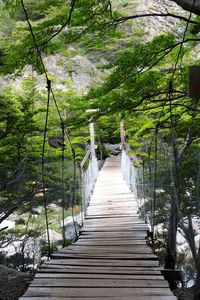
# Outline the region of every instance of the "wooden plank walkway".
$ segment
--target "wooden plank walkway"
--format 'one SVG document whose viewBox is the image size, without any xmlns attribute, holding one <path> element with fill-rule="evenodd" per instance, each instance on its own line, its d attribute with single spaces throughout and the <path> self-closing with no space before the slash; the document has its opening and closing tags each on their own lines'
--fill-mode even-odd
<svg viewBox="0 0 200 300">
<path fill-rule="evenodd" d="M 74 245 L 64 248 L 53 255 L 51 260 L 45 263 L 35 277 L 29 288 L 21 300 L 48 300 L 71 299 L 75 300 L 80 299 L 91 300 L 95 299 L 118 300 L 170 300 L 177 299 L 170 290 L 167 282 L 161 274 L 157 258 L 146 244 L 145 235 L 146 237 L 147 226 L 144 222 L 138 218 L 136 199 L 123 180 L 120 168 L 120 157 L 112 157 L 108 158 L 98 177 L 94 192 L 91 199 L 86 218 L 78 240 Z"/>
</svg>

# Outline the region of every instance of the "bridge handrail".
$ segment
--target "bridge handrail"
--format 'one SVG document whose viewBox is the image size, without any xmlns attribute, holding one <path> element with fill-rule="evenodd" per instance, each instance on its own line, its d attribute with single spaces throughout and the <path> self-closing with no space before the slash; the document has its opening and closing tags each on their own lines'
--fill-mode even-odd
<svg viewBox="0 0 200 300">
<path fill-rule="evenodd" d="M 121 166 L 122 170 L 123 178 L 126 182 L 130 189 L 137 198 L 138 208 L 139 208 L 143 205 L 142 201 L 139 200 L 138 193 L 139 184 L 138 181 L 138 170 L 134 167 L 132 158 L 130 156 L 126 150 L 125 149 L 121 151 L 123 152 L 122 153 Z M 145 215 L 145 221 L 148 225 L 150 233 L 151 231 L 152 233 L 152 222 L 151 217 L 147 212 Z"/>
<path fill-rule="evenodd" d="M 130 156 L 129 155 L 126 150 L 122 150 L 122 154 L 121 165 L 123 177 L 129 187 L 133 193 L 137 196 L 137 182 L 136 184 L 137 171 L 135 167 L 134 169 L 133 163 Z"/>
<path fill-rule="evenodd" d="M 82 209 L 84 213 L 85 216 L 87 209 L 92 191 L 94 187 L 98 174 L 99 171 L 97 158 L 96 157 L 91 155 L 91 150 L 89 149 L 86 153 L 81 163 L 80 162 L 81 182 Z M 90 161 L 86 170 L 83 168 L 88 160 Z"/>
<path fill-rule="evenodd" d="M 91 153 L 90 149 L 88 149 L 83 159 L 80 164 L 81 169 L 83 169 L 83 168 L 89 157 Z"/>
</svg>

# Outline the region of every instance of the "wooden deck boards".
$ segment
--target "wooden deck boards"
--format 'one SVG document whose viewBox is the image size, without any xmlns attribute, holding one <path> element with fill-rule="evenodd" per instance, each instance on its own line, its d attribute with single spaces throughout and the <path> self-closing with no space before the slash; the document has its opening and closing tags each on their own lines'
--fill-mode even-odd
<svg viewBox="0 0 200 300">
<path fill-rule="evenodd" d="M 137 216 L 137 204 L 136 199 L 122 179 L 119 157 L 110 157 L 106 162 L 99 175 L 90 203 L 79 240 L 73 245 L 62 249 L 52 255 L 52 259 L 44 264 L 36 275 L 34 280 L 21 300 L 42 300 L 71 299 L 76 300 L 80 299 L 91 300 L 99 299 L 114 300 L 174 300 L 176 298 L 169 289 L 168 284 L 161 274 L 157 258 L 146 244 L 145 235 L 146 237 L 147 225 Z"/>
</svg>

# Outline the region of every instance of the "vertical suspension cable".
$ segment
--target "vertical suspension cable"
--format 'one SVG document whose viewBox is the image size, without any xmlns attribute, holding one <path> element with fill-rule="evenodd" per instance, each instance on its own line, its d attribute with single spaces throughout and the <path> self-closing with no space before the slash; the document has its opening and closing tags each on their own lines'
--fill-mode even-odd
<svg viewBox="0 0 200 300">
<path fill-rule="evenodd" d="M 149 183 L 150 181 L 149 189 L 149 193 L 151 201 L 150 202 L 151 219 L 151 227 L 153 226 L 152 221 L 153 207 L 152 203 L 153 205 L 152 201 L 151 192 L 152 185 L 151 187 L 152 183 L 152 174 L 151 163 L 151 159 L 150 157 L 151 153 L 151 149 L 152 148 L 148 147 L 148 161 L 149 177 Z"/>
<path fill-rule="evenodd" d="M 47 202 L 45 186 L 45 178 L 44 174 L 45 160 L 45 151 L 46 139 L 48 122 L 49 108 L 50 99 L 51 87 L 51 81 L 49 80 L 47 72 L 41 55 L 40 50 L 37 44 L 36 38 L 31 24 L 29 20 L 28 12 L 27 11 L 23 0 L 21 0 L 21 6 L 24 12 L 29 29 L 30 32 L 36 49 L 39 60 L 39 62 L 41 65 L 45 75 L 47 84 L 47 94 L 48 92 L 47 101 L 46 111 L 45 124 L 44 133 L 42 151 L 42 171 L 41 169 L 42 175 L 42 186 L 44 203 L 45 215 L 46 228 L 47 232 L 48 252 L 48 256 L 50 259 L 51 252 L 51 248 L 49 232 L 48 212 L 47 209 Z"/>
<path fill-rule="evenodd" d="M 46 78 L 47 84 L 48 92 L 47 111 L 49 108 L 50 93 L 52 95 L 61 123 L 62 124 L 63 124 L 63 120 L 57 104 L 57 103 L 53 90 L 51 86 L 51 81 L 49 80 L 48 73 L 45 67 L 42 57 L 41 52 L 37 43 L 35 34 L 34 33 L 31 23 L 29 19 L 28 13 L 24 4 L 24 0 L 19 0 L 21 1 L 21 5 L 25 15 L 27 23 L 28 23 L 29 30 L 32 37 L 35 48 L 37 52 L 37 55 L 39 59 L 39 62 L 41 65 Z M 46 194 L 44 186 L 44 167 L 45 161 L 44 157 L 46 138 L 46 132 L 48 121 L 48 110 L 46 113 L 45 129 L 45 133 L 43 142 L 42 167 L 42 179 L 43 191 L 44 199 L 45 213 L 45 217 L 47 230 L 48 250 L 48 254 L 50 258 L 50 256 L 51 250 L 49 232 L 48 214 L 47 211 L 47 203 Z M 75 155 L 75 149 L 74 149 L 69 137 L 67 130 L 66 129 L 66 134 L 71 150 L 73 158 L 73 165 L 75 164 L 76 166 Z M 68 22 L 70 21 L 75 2 L 76 1 L 72 0 L 72 3 Z M 75 202 L 75 192 L 73 192 L 73 202 Z M 73 179 L 73 184 L 76 184 L 76 179 L 77 178 Z M 73 185 L 73 191 L 75 191 L 75 187 Z M 75 222 L 74 219 L 74 215 L 73 218 L 73 223 Z M 76 172 L 74 172 L 74 173 L 76 177 Z"/>
<path fill-rule="evenodd" d="M 83 226 L 84 219 L 83 214 L 84 207 L 83 206 L 83 199 L 82 184 L 82 171 L 80 162 L 78 166 L 79 172 L 79 189 L 80 199 L 81 197 L 80 201 L 81 219 L 81 225 Z"/>
<path fill-rule="evenodd" d="M 100 157 L 101 163 L 101 168 L 103 165 L 103 154 L 101 141 L 99 131 L 99 126 L 97 126 L 97 138 L 99 146 Z"/>
<path fill-rule="evenodd" d="M 152 230 L 154 235 L 154 229 L 156 222 L 156 196 L 157 180 L 157 167 L 158 151 L 158 124 L 156 124 L 155 135 L 155 148 L 154 165 L 154 182 L 153 199 L 153 205 L 152 209 L 153 211 L 153 220 L 152 225 L 153 223 L 153 228 Z"/>
<path fill-rule="evenodd" d="M 69 134 L 67 128 L 65 128 L 63 119 L 57 103 L 52 87 L 51 90 L 51 95 L 52 95 L 55 106 L 60 119 L 61 126 L 62 126 L 64 131 L 64 135 L 66 134 L 67 139 L 69 144 L 72 156 L 73 162 L 73 174 L 72 195 L 72 217 L 76 238 L 78 237 L 78 233 L 76 228 L 76 224 L 74 214 L 74 206 L 76 206 L 76 153 L 74 148 L 71 142 Z"/>
<path fill-rule="evenodd" d="M 62 132 L 62 153 L 61 157 L 62 161 L 61 174 L 61 184 L 62 202 L 62 236 L 63 242 L 62 240 L 63 246 L 64 248 L 66 244 L 65 231 L 65 196 L 64 183 L 64 179 L 65 161 L 65 157 L 64 153 L 65 147 L 65 138 L 64 125 L 62 122 L 61 126 Z"/>
<path fill-rule="evenodd" d="M 76 205 L 76 155 L 74 150 L 72 147 L 73 163 L 73 177 L 72 194 L 72 216 L 74 228 L 76 238 L 78 237 L 78 233 L 77 231 L 75 219 L 74 214 L 74 209 Z"/>
<path fill-rule="evenodd" d="M 67 128 L 65 128 L 63 119 L 57 103 L 55 95 L 52 88 L 51 89 L 51 93 L 56 109 L 60 120 L 61 126 L 63 129 L 63 133 L 61 133 L 65 136 L 66 135 L 70 148 L 72 156 L 73 162 L 73 174 L 72 179 L 73 177 L 72 192 L 72 217 L 76 239 L 78 236 L 77 230 L 76 228 L 76 224 L 74 216 L 74 205 L 76 205 L 76 153 L 74 148 L 71 142 L 69 134 Z M 63 231 L 63 237 L 65 233 Z"/>
<path fill-rule="evenodd" d="M 144 199 L 143 203 L 145 206 L 146 201 L 146 197 L 145 184 L 145 161 L 143 158 L 142 167 L 142 178 L 143 192 L 143 199 Z"/>
<path fill-rule="evenodd" d="M 170 135 L 171 143 L 170 141 L 171 147 L 171 152 L 173 156 L 174 164 L 174 169 L 173 171 L 173 166 L 172 162 L 170 167 L 172 180 L 174 181 L 173 187 L 174 191 L 174 195 L 177 201 L 178 197 L 179 199 L 180 189 L 179 181 L 178 166 L 178 161 L 177 146 L 175 143 L 175 129 L 173 117 L 172 108 L 172 100 L 171 96 L 173 92 L 173 83 L 178 64 L 182 52 L 183 46 L 188 29 L 189 25 L 188 21 L 187 22 L 183 35 L 182 42 L 180 46 L 175 65 L 169 84 L 169 97 L 170 117 L 170 124 L 171 130 Z M 192 11 L 190 11 L 189 18 L 187 19 L 190 20 L 192 16 Z M 176 200 L 175 202 L 176 202 L 177 209 L 179 212 L 179 202 L 178 204 Z M 196 0 L 193 0 L 192 7 L 192 9 L 195 5 Z M 176 178 L 173 177 L 177 176 L 176 177 Z"/>
<path fill-rule="evenodd" d="M 51 85 L 51 81 L 49 80 L 47 80 L 47 89 L 48 93 L 46 111 L 45 123 L 44 132 L 43 142 L 42 151 L 42 186 L 44 203 L 45 215 L 46 227 L 47 233 L 48 251 L 48 258 L 50 258 L 51 254 L 51 247 L 49 229 L 48 213 L 47 206 L 48 206 L 46 194 L 45 183 L 45 150 L 47 133 L 48 121 L 49 113 L 50 97 Z"/>
<path fill-rule="evenodd" d="M 175 122 L 173 118 L 172 103 L 171 97 L 171 93 L 169 93 L 170 120 L 170 141 L 171 153 L 173 157 L 173 160 L 171 160 L 170 169 L 171 177 L 173 186 L 174 194 L 176 200 L 175 202 L 177 207 L 177 211 L 179 211 L 179 203 L 177 202 L 179 198 L 180 191 L 179 189 L 180 187 L 179 182 L 178 163 L 178 159 L 177 146 L 175 142 L 176 134 Z M 172 92 L 172 83 L 171 81 L 170 88 Z"/>
<path fill-rule="evenodd" d="M 169 99 L 170 113 L 171 133 L 171 150 L 173 154 L 174 158 L 175 172 L 173 172 L 173 167 L 171 167 L 171 175 L 173 178 L 174 174 L 172 173 L 175 173 L 176 177 L 176 185 L 178 186 L 174 186 L 174 190 L 175 196 L 176 197 L 179 192 L 176 188 L 179 187 L 179 179 L 177 166 L 178 164 L 177 158 L 178 160 L 177 149 L 177 148 L 174 141 L 174 137 L 175 131 L 173 119 L 172 106 L 172 100 L 171 95 L 173 92 L 173 82 L 177 68 L 180 57 L 182 52 L 183 46 L 188 29 L 189 25 L 189 20 L 190 20 L 192 16 L 192 12 L 191 10 L 189 16 L 183 35 L 182 42 L 180 46 L 176 61 L 175 65 L 169 84 Z M 193 0 L 192 5 L 192 9 L 195 5 L 196 0 Z"/>
</svg>

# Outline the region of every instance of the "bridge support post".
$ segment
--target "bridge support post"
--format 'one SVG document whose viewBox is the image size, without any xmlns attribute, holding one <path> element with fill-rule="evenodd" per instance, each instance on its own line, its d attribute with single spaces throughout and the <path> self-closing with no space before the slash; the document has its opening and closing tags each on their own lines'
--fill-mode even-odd
<svg viewBox="0 0 200 300">
<path fill-rule="evenodd" d="M 94 128 L 94 124 L 92 121 L 90 124 L 90 138 L 91 154 L 92 158 L 95 158 L 96 157 L 95 150 L 95 137 Z"/>
<path fill-rule="evenodd" d="M 124 125 L 124 121 L 122 120 L 120 123 L 120 132 L 121 144 L 122 150 L 126 150 L 125 135 Z"/>
</svg>

